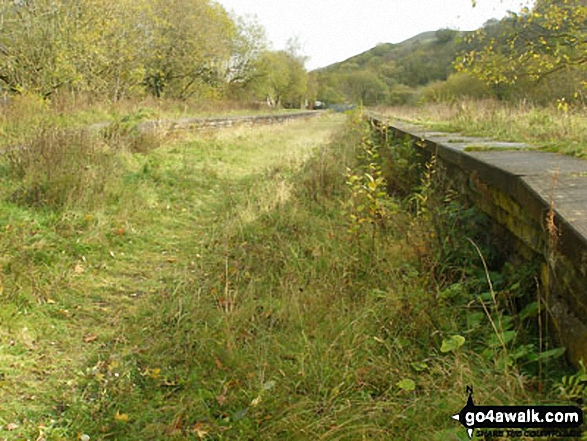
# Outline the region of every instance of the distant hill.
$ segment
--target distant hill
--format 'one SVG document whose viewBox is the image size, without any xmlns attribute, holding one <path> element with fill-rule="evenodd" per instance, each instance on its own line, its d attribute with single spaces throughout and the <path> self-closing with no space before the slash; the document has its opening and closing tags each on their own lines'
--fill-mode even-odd
<svg viewBox="0 0 587 441">
<path fill-rule="evenodd" d="M 437 31 L 427 31 L 429 32 L 424 32 L 410 38 L 398 44 L 398 45 L 402 45 L 406 46 L 413 43 L 419 43 L 426 42 L 435 40 Z"/>
<path fill-rule="evenodd" d="M 467 48 L 462 37 L 467 33 L 448 29 L 442 29 L 437 31 L 425 32 L 397 44 L 386 43 L 380 44 L 365 52 L 316 71 L 318 82 L 318 99 L 327 103 L 360 102 L 367 105 L 382 104 L 397 104 L 408 101 L 418 87 L 424 86 L 432 82 L 445 80 L 453 70 L 452 64 L 457 54 Z"/>
</svg>

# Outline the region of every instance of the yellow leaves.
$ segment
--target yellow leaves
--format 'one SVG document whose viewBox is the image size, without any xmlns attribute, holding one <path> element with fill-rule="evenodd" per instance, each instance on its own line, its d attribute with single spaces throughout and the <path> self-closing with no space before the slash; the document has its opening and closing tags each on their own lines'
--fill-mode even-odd
<svg viewBox="0 0 587 441">
<path fill-rule="evenodd" d="M 206 425 L 206 424 L 199 422 L 194 425 L 192 431 L 199 439 L 203 439 L 205 437 L 209 434 L 209 431 Z"/>
<path fill-rule="evenodd" d="M 122 414 L 118 411 L 117 410 L 114 416 L 114 420 L 123 423 L 125 423 L 129 421 L 129 415 L 125 413 L 122 413 Z"/>
<path fill-rule="evenodd" d="M 162 372 L 160 368 L 147 368 L 141 373 L 145 376 L 156 380 L 160 378 L 161 372 Z"/>
</svg>

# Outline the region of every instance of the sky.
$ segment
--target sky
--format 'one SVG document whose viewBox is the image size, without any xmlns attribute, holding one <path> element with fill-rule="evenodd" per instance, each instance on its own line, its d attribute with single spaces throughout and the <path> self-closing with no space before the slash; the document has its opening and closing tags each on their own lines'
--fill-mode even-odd
<svg viewBox="0 0 587 441">
<path fill-rule="evenodd" d="M 472 7 L 472 0 L 215 0 L 229 10 L 241 16 L 256 16 L 257 21 L 266 29 L 268 39 L 272 44 L 272 49 L 285 49 L 287 40 L 293 37 L 299 40 L 303 54 L 309 57 L 306 67 L 310 70 L 344 60 L 350 57 L 370 49 L 380 43 L 398 43 L 422 32 L 433 31 L 443 28 L 463 30 L 474 30 L 480 27 L 490 18 L 503 18 L 509 10 L 518 13 L 529 0 L 476 0 L 476 7 Z"/>
</svg>

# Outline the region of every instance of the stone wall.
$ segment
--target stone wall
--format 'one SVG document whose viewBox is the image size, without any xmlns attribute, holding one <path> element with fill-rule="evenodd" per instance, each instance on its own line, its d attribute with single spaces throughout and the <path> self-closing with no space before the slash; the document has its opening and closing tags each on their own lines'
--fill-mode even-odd
<svg viewBox="0 0 587 441">
<path fill-rule="evenodd" d="M 421 127 L 399 122 L 390 123 L 376 117 L 370 117 L 375 127 L 389 137 L 409 140 L 414 148 L 429 157 L 435 154 L 438 165 L 444 168 L 449 179 L 445 185 L 452 187 L 471 201 L 508 232 L 508 245 L 521 258 L 541 258 L 541 271 L 539 277 L 541 294 L 552 333 L 566 348 L 569 360 L 578 366 L 581 359 L 587 363 L 587 161 L 556 154 L 536 151 L 532 146 L 518 143 L 506 143 L 429 131 Z"/>
</svg>

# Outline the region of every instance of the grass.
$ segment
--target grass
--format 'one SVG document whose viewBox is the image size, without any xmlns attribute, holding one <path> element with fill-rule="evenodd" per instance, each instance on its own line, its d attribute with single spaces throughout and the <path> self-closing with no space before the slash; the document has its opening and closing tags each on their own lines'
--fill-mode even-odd
<svg viewBox="0 0 587 441">
<path fill-rule="evenodd" d="M 366 222 L 353 229 L 344 201 L 365 194 L 348 188 L 348 169 L 361 171 L 356 149 L 368 136 L 361 125 L 337 115 L 261 128 L 238 128 L 205 134 L 184 133 L 163 141 L 160 148 L 132 154 L 128 143 L 113 143 L 96 135 L 81 140 L 58 127 L 40 135 L 32 145 L 55 151 L 45 163 L 28 161 L 35 150 L 21 152 L 16 158 L 1 158 L 0 225 L 2 308 L 0 312 L 1 434 L 9 439 L 90 440 L 309 439 L 406 439 L 465 440 L 465 431 L 449 418 L 465 404 L 465 385 L 474 385 L 476 402 L 491 404 L 536 404 L 557 396 L 537 390 L 538 380 L 515 366 L 502 367 L 486 341 L 491 336 L 487 317 L 466 318 L 473 312 L 466 290 L 437 288 L 419 259 L 427 245 L 417 237 L 431 237 L 430 226 L 384 196 L 376 196 L 393 208 L 374 224 Z M 467 336 L 464 346 L 444 352 L 440 349 L 457 334 Z M 92 154 L 75 157 L 66 152 L 83 144 Z M 32 191 L 42 177 L 47 191 Z M 65 184 L 52 176 L 77 177 Z M 57 160 L 63 153 L 70 161 Z"/>
<path fill-rule="evenodd" d="M 587 157 L 587 115 L 582 108 L 570 108 L 562 103 L 557 107 L 541 107 L 522 102 L 517 104 L 502 103 L 494 100 L 474 101 L 463 100 L 455 103 L 428 104 L 418 107 L 402 107 L 377 109 L 388 117 L 402 119 L 427 125 L 434 130 L 457 132 L 466 136 L 490 137 L 502 141 L 528 142 L 549 151 L 554 151 L 583 158 Z"/>
<path fill-rule="evenodd" d="M 24 140 L 47 127 L 59 126 L 65 129 L 78 128 L 101 123 L 109 123 L 117 125 L 143 122 L 147 120 L 174 119 L 189 117 L 205 117 L 221 115 L 241 115 L 290 112 L 295 112 L 300 110 L 272 110 L 265 107 L 253 108 L 225 102 L 209 103 L 163 100 L 159 100 L 149 97 L 142 99 L 123 100 L 118 102 L 106 104 L 87 97 L 64 94 L 55 96 L 52 100 L 45 100 L 36 96 L 26 95 L 13 96 L 7 104 L 0 103 L 0 147 L 22 144 Z"/>
</svg>

